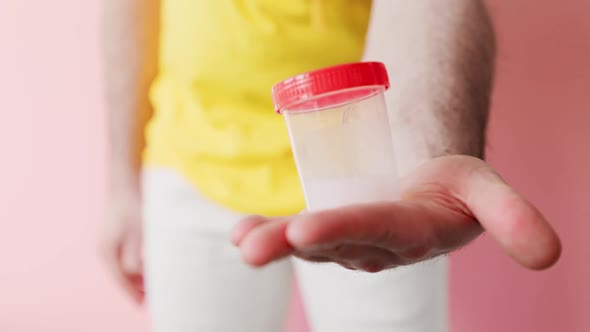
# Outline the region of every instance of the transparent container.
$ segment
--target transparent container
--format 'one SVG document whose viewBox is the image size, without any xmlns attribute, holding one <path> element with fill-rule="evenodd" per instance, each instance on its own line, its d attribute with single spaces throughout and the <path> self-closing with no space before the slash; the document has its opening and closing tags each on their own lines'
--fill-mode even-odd
<svg viewBox="0 0 590 332">
<path fill-rule="evenodd" d="M 305 196 L 308 211 L 312 211 L 337 207 L 350 204 L 371 202 L 396 199 L 398 195 L 398 177 L 390 124 L 383 94 L 389 87 L 389 79 L 384 65 L 376 62 L 362 62 L 331 67 L 295 76 L 273 86 L 273 97 L 276 111 L 284 116 L 289 132 L 293 152 Z"/>
</svg>

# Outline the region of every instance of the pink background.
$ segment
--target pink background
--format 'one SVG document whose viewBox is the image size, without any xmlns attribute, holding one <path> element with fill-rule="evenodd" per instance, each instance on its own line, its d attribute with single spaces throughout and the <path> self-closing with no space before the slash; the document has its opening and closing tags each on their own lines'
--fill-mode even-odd
<svg viewBox="0 0 590 332">
<path fill-rule="evenodd" d="M 99 1 L 62 0 L 58 1 L 1 0 L 0 9 L 0 224 L 0 331 L 57 331 L 62 332 L 147 331 L 146 314 L 129 304 L 110 280 L 96 256 L 95 233 L 104 205 L 104 121 L 101 103 L 98 34 Z M 509 181 L 541 208 L 555 225 L 565 241 L 562 262 L 547 272 L 529 272 L 521 269 L 500 253 L 487 235 L 452 257 L 452 327 L 455 332 L 530 331 L 590 331 L 590 264 L 589 225 L 590 207 L 590 126 L 590 3 L 586 0 L 553 1 L 529 0 L 488 1 L 497 26 L 500 44 L 498 77 L 490 130 L 489 159 Z M 289 332 L 306 330 L 297 301 L 290 322 Z"/>
</svg>

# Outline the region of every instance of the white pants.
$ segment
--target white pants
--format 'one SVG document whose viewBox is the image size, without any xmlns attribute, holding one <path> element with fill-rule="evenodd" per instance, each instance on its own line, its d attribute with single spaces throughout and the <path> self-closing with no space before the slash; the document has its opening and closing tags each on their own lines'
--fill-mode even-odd
<svg viewBox="0 0 590 332">
<path fill-rule="evenodd" d="M 149 169 L 144 174 L 144 198 L 146 286 L 148 302 L 155 332 L 281 332 L 288 307 L 292 276 L 291 266 L 293 262 L 311 329 L 316 332 L 447 332 L 447 260 L 441 259 L 409 267 L 373 274 L 347 270 L 334 264 L 313 264 L 297 260 L 284 260 L 260 269 L 251 268 L 243 263 L 238 250 L 229 243 L 229 233 L 232 226 L 241 216 L 208 201 L 195 192 L 194 188 L 174 171 L 163 169 Z"/>
</svg>

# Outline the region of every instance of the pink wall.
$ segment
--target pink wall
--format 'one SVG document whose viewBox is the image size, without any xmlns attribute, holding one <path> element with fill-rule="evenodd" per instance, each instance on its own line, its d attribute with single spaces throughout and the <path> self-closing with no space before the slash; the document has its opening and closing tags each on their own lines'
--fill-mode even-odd
<svg viewBox="0 0 590 332">
<path fill-rule="evenodd" d="M 590 244 L 587 237 L 590 232 L 590 124 L 590 2 L 586 0 L 552 1 L 536 0 L 520 1 L 488 1 L 499 32 L 499 70 L 490 131 L 489 160 L 510 182 L 536 203 L 553 223 L 564 240 L 564 250 L 561 262 L 551 271 L 540 273 L 524 271 L 502 255 L 488 237 L 454 255 L 452 263 L 452 331 L 462 332 L 523 331 L 550 332 L 557 331 L 590 332 Z"/>
<path fill-rule="evenodd" d="M 98 261 L 94 241 L 103 203 L 101 192 L 104 186 L 103 167 L 102 117 L 98 94 L 97 1 L 62 0 L 56 1 L 0 0 L 0 226 L 0 332 L 66 332 L 145 331 L 144 315 L 130 306 L 110 281 Z"/>
<path fill-rule="evenodd" d="M 99 86 L 97 13 L 99 1 L 78 1 L 2 0 L 0 4 L 0 154 L 0 305 L 0 331 L 32 332 L 43 331 L 54 332 L 146 331 L 145 315 L 131 306 L 111 283 L 95 255 L 95 231 L 104 203 L 104 145 L 102 138 L 103 122 Z M 590 225 L 582 218 L 590 216 L 590 154 L 586 145 L 590 140 L 590 102 L 585 98 L 590 90 L 590 3 L 586 0 L 553 1 L 531 0 L 489 2 L 498 27 L 501 47 L 498 80 L 490 136 L 489 159 L 513 184 L 537 203 L 554 223 L 565 240 L 563 260 L 553 269 L 542 274 L 522 270 L 501 254 L 487 236 L 454 256 L 452 271 L 452 326 L 456 332 L 480 331 L 590 331 L 590 282 L 590 246 L 586 240 Z M 302 331 L 304 323 L 297 304 L 290 331 Z"/>
</svg>

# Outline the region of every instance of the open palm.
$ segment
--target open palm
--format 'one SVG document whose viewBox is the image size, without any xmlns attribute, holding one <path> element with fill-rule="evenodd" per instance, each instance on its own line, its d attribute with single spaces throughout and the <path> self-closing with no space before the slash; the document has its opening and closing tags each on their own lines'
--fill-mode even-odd
<svg viewBox="0 0 590 332">
<path fill-rule="evenodd" d="M 489 165 L 479 159 L 465 156 L 447 156 L 431 160 L 401 181 L 402 200 L 371 203 L 285 217 L 268 218 L 259 216 L 248 217 L 237 224 L 232 232 L 232 241 L 239 247 L 246 262 L 256 266 L 261 266 L 289 255 L 295 255 L 306 260 L 317 262 L 335 262 L 346 268 L 374 272 L 403 265 L 411 264 L 450 252 L 468 243 L 485 230 L 493 237 L 504 251 L 525 267 L 536 269 L 547 268 L 557 261 L 561 248 L 558 237 L 541 213 L 523 197 L 505 183 Z"/>
</svg>

